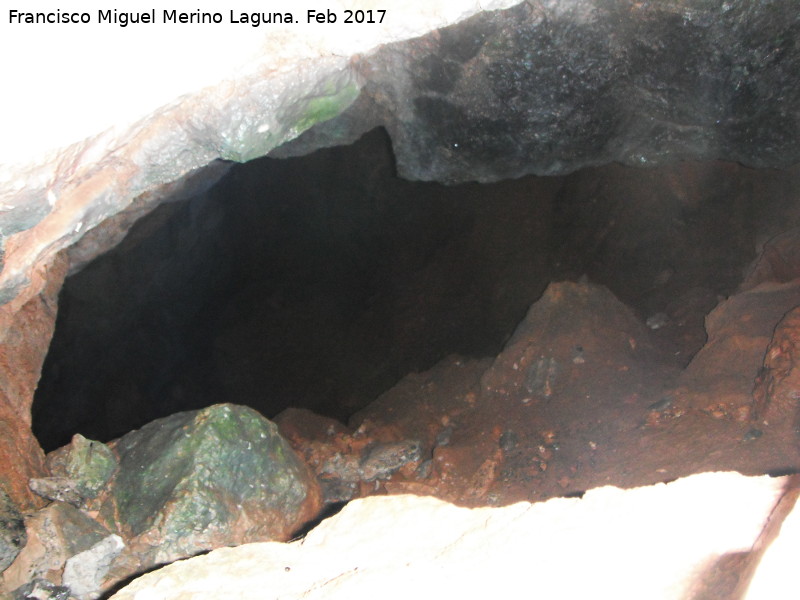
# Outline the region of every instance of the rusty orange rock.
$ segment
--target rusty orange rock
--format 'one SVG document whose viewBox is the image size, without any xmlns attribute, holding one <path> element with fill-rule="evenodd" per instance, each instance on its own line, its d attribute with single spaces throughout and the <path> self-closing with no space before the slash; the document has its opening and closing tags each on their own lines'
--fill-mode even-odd
<svg viewBox="0 0 800 600">
<path fill-rule="evenodd" d="M 0 409 L 0 485 L 15 504 L 24 509 L 42 506 L 44 502 L 28 489 L 28 479 L 35 477 L 41 477 L 47 474 L 44 459 L 44 454 L 31 429 L 31 407 L 34 392 L 55 324 L 57 294 L 66 273 L 66 261 L 57 259 L 46 272 L 41 293 L 28 300 L 15 313 L 13 305 L 0 308 Z"/>
<path fill-rule="evenodd" d="M 800 401 L 800 371 L 797 367 L 800 356 L 800 306 L 788 312 L 776 327 L 765 356 L 763 365 L 753 390 L 753 416 L 755 421 L 766 422 L 781 421 L 785 423 L 791 423 L 796 429 L 798 425 L 798 401 Z"/>
</svg>

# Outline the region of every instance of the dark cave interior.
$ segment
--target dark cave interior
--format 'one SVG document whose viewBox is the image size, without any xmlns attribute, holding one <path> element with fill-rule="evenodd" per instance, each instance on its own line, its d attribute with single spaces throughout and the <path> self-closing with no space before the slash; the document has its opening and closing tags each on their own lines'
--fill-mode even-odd
<svg viewBox="0 0 800 600">
<path fill-rule="evenodd" d="M 606 286 L 646 322 L 680 368 L 705 342 L 704 317 L 719 301 L 736 290 L 762 243 L 799 222 L 794 192 L 797 173 L 750 169 L 726 162 L 681 163 L 640 169 L 611 164 L 557 177 L 527 177 L 490 184 L 440 185 L 397 178 L 388 134 L 377 128 L 351 146 L 326 149 L 295 159 L 262 158 L 235 167 L 211 190 L 190 200 L 166 203 L 136 223 L 122 243 L 67 279 L 60 296 L 57 325 L 33 405 L 33 430 L 47 452 L 67 443 L 74 432 L 106 442 L 159 417 L 220 402 L 247 404 L 271 418 L 287 407 L 303 407 L 344 422 L 407 374 L 428 369 L 450 354 L 481 358 L 497 354 L 550 281 L 586 279 Z"/>
</svg>

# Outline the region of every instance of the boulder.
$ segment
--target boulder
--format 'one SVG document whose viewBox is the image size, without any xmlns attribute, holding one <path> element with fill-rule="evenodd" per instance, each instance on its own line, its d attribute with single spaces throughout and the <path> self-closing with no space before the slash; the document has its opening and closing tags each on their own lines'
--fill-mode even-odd
<svg viewBox="0 0 800 600">
<path fill-rule="evenodd" d="M 147 573 L 111 597 L 115 600 L 190 598 L 194 600 L 256 597 L 266 589 L 270 597 L 367 599 L 383 596 L 441 598 L 529 597 L 536 598 L 599 598 L 673 600 L 680 598 L 730 598 L 745 581 L 739 577 L 749 565 L 750 551 L 784 492 L 787 480 L 767 477 L 748 478 L 734 473 L 705 473 L 671 483 L 626 490 L 606 486 L 587 492 L 583 498 L 560 498 L 537 504 L 520 503 L 501 508 L 463 509 L 432 498 L 406 495 L 355 500 L 300 540 L 288 544 L 262 543 L 222 549 Z"/>
<path fill-rule="evenodd" d="M 145 565 L 171 561 L 222 546 L 268 540 L 285 540 L 301 525 L 316 515 L 320 507 L 319 489 L 313 475 L 278 432 L 277 426 L 250 408 L 229 404 L 219 404 L 200 410 L 180 413 L 154 421 L 111 444 L 118 456 L 119 468 L 99 506 L 101 518 L 130 543 Z"/>
</svg>

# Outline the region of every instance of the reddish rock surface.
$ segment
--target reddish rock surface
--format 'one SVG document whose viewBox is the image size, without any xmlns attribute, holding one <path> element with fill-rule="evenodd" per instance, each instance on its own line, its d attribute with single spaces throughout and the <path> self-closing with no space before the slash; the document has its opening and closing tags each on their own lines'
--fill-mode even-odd
<svg viewBox="0 0 800 600">
<path fill-rule="evenodd" d="M 800 308 L 792 308 L 781 320 L 776 327 L 765 356 L 753 393 L 753 410 L 752 417 L 758 427 L 772 427 L 796 436 L 800 435 L 800 423 L 798 419 L 798 400 L 800 400 L 800 372 L 797 368 L 800 357 Z"/>
<path fill-rule="evenodd" d="M 749 268 L 741 285 L 741 289 L 746 290 L 751 289 L 764 282 L 770 282 L 785 283 L 800 278 L 800 229 L 791 229 L 768 240 L 757 258 Z"/>
<path fill-rule="evenodd" d="M 318 471 L 334 453 L 354 452 L 376 443 L 414 439 L 420 441 L 420 462 L 370 486 L 361 486 L 356 495 L 408 492 L 435 496 L 465 505 L 504 504 L 574 494 L 607 483 L 622 486 L 649 484 L 712 469 L 734 469 L 745 473 L 786 472 L 800 468 L 800 453 L 795 439 L 797 386 L 793 372 L 798 315 L 791 309 L 800 303 L 799 284 L 766 282 L 751 290 L 738 293 L 723 303 L 707 317 L 708 342 L 684 371 L 653 341 L 656 334 L 605 288 L 586 283 L 552 284 L 494 361 L 449 358 L 427 372 L 410 375 L 350 420 L 350 431 L 333 422 L 297 412 L 281 421 L 284 434 Z M 755 398 L 765 398 L 756 408 L 757 424 L 751 420 L 755 386 Z"/>
<path fill-rule="evenodd" d="M 26 302 L 14 312 L 13 302 L 0 310 L 0 484 L 17 506 L 27 509 L 42 505 L 42 501 L 29 490 L 28 483 L 29 478 L 43 476 L 46 472 L 43 453 L 31 430 L 30 405 L 52 334 L 55 323 L 57 296 L 66 273 L 66 262 L 58 260 L 40 277 L 44 278 L 42 292 Z"/>
</svg>

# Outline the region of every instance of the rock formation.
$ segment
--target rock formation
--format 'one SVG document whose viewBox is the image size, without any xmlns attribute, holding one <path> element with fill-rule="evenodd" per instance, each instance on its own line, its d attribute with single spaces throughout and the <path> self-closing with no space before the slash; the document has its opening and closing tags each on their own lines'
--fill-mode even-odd
<svg viewBox="0 0 800 600">
<path fill-rule="evenodd" d="M 196 195 L 213 186 L 235 162 L 263 156 L 289 157 L 352 141 L 379 125 L 389 133 L 400 176 L 449 183 L 560 174 L 612 162 L 649 167 L 678 160 L 729 160 L 750 167 L 786 169 L 800 161 L 799 15 L 794 0 L 639 2 L 628 0 L 543 0 L 532 2 L 386 2 L 391 18 L 382 27 L 286 26 L 253 37 L 231 34 L 212 49 L 231 62 L 180 68 L 156 55 L 146 60 L 151 79 L 141 84 L 108 58 L 125 53 L 99 52 L 91 38 L 56 44 L 42 70 L 33 57 L 50 31 L 2 22 L 2 50 L 11 73 L 0 176 L 0 565 L 6 566 L 6 588 L 63 597 L 69 591 L 46 580 L 47 572 L 61 568 L 73 591 L 88 595 L 117 560 L 129 560 L 115 535 L 117 513 L 136 511 L 136 498 L 103 496 L 112 467 L 139 469 L 159 461 L 122 438 L 115 457 L 76 438 L 72 456 L 49 464 L 31 429 L 31 403 L 54 326 L 62 281 L 122 240 L 137 220 L 161 204 Z M 640 319 L 611 294 L 584 281 L 552 286 L 496 361 L 451 358 L 424 374 L 414 374 L 339 429 L 309 432 L 284 423 L 291 441 L 301 447 L 313 434 L 321 445 L 299 450 L 327 482 L 326 501 L 379 492 L 435 493 L 463 504 L 500 503 L 582 493 L 613 473 L 621 486 L 655 482 L 712 468 L 736 468 L 750 472 L 797 470 L 799 464 L 796 437 L 797 392 L 793 373 L 798 270 L 791 235 L 767 243 L 739 293 L 718 306 L 707 318 L 708 345 L 699 319 L 718 302 L 712 290 L 694 287 L 674 303 Z M 376 586 L 376 567 L 360 567 L 361 558 L 306 582 L 303 590 L 322 595 L 342 584 Z M 74 523 L 85 523 L 82 501 L 99 501 L 107 523 L 86 538 L 69 539 Z M 740 545 L 753 542 L 776 498 L 775 481 L 743 484 L 768 487 Z M 62 541 L 57 552 L 19 527 L 24 516 L 52 524 Z M 119 72 L 151 93 L 120 100 L 101 94 L 115 87 L 105 76 Z M 575 538 L 562 554 L 590 566 L 599 547 Z M 159 538 L 147 516 L 127 514 L 136 524 L 127 534 L 146 544 Z M 148 557 L 167 560 L 211 547 L 206 539 Z M 82 82 L 60 78 L 102 60 L 107 71 Z M 64 115 L 33 100 L 78 98 L 80 106 Z M 475 515 L 428 500 L 417 501 L 434 515 Z M 509 559 L 515 577 L 529 574 L 528 550 Z M 658 589 L 688 590 L 688 579 L 676 573 Z M 613 232 L 613 218 L 603 236 L 586 241 L 585 250 L 594 253 Z M 480 590 L 476 570 L 460 571 L 465 589 Z M 130 35 L 134 47 L 162 49 L 162 29 L 150 44 Z M 299 569 L 284 565 L 270 576 L 293 581 Z M 693 218 L 693 201 L 686 198 L 675 221 Z M 209 48 L 205 37 L 187 40 L 187 53 Z M 657 579 L 661 564 L 656 559 L 637 572 Z M 776 211 L 773 221 L 797 227 L 789 212 Z M 438 579 L 436 589 L 450 596 L 450 575 Z M 658 354 L 667 349 L 682 356 L 668 365 Z M 537 512 L 518 505 L 496 515 Z M 708 567 L 699 554 L 683 567 Z M 675 455 L 674 448 L 690 448 L 692 461 Z M 336 522 L 349 524 L 358 502 Z M 672 276 L 668 264 L 655 279 L 664 282 Z M 408 559 L 417 569 L 431 571 L 430 563 Z M 584 506 L 565 499 L 547 506 Z M 650 513 L 649 526 L 668 511 Z M 207 556 L 212 562 L 237 550 Z M 678 179 L 694 172 L 675 168 Z M 415 502 L 403 497 L 403 511 Z M 590 578 L 569 580 L 577 587 Z"/>
<path fill-rule="evenodd" d="M 71 444 L 48 455 L 48 463 L 55 476 L 32 480 L 32 490 L 54 502 L 26 518 L 24 532 L 10 519 L 3 530 L 8 535 L 17 530 L 15 539 L 3 539 L 6 562 L 14 558 L 2 576 L 3 591 L 23 594 L 26 586 L 37 583 L 66 587 L 76 598 L 95 598 L 127 578 L 156 566 L 220 547 L 255 541 L 284 540 L 317 516 L 322 507 L 318 485 L 310 471 L 278 433 L 276 426 L 248 407 L 224 404 L 197 411 L 179 413 L 153 422 L 106 445 L 76 435 Z"/>
<path fill-rule="evenodd" d="M 623 599 L 738 598 L 750 581 L 741 575 L 759 558 L 753 549 L 769 516 L 786 490 L 786 479 L 748 478 L 729 473 L 707 473 L 664 485 L 627 490 L 605 487 L 588 492 L 583 499 L 556 499 L 537 504 L 520 503 L 502 508 L 462 509 L 430 498 L 411 496 L 376 497 L 350 503 L 341 513 L 325 521 L 303 539 L 289 544 L 253 544 L 223 549 L 146 574 L 113 596 L 113 600 L 188 598 L 195 600 L 251 597 L 266 589 L 279 597 L 368 599 L 391 590 L 391 596 L 482 598 L 495 594 L 569 598 L 610 597 Z"/>
</svg>

